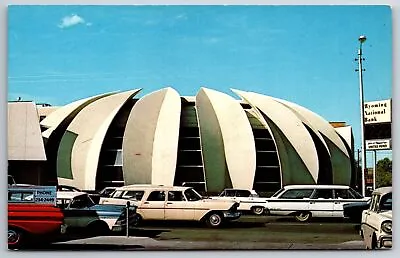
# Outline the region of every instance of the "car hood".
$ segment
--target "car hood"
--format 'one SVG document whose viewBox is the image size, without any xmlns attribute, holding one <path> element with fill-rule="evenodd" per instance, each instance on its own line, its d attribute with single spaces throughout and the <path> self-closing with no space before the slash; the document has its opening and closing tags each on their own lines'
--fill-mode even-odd
<svg viewBox="0 0 400 258">
<path fill-rule="evenodd" d="M 392 220 L 392 211 L 391 210 L 389 211 L 384 211 L 379 213 L 380 215 L 388 219 Z"/>
</svg>

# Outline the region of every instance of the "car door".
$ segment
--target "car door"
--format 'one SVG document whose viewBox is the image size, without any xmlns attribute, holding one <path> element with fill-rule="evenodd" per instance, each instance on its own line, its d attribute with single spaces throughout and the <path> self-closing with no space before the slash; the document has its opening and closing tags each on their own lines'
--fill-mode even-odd
<svg viewBox="0 0 400 258">
<path fill-rule="evenodd" d="M 257 204 L 253 197 L 251 197 L 251 192 L 247 190 L 237 190 L 236 193 L 236 198 L 233 200 L 240 202 L 240 205 L 238 209 L 243 210 L 250 210 L 253 205 L 256 204 Z"/>
<path fill-rule="evenodd" d="M 165 219 L 168 220 L 193 220 L 194 218 L 194 208 L 189 205 L 182 191 L 178 191 L 174 190 L 176 191 L 168 191 L 167 196 L 167 200 L 165 206 Z"/>
<path fill-rule="evenodd" d="M 334 204 L 333 193 L 333 189 L 316 189 L 314 192 L 313 196 L 311 198 L 309 207 L 309 211 L 311 211 L 313 217 L 331 217 L 333 216 Z"/>
<path fill-rule="evenodd" d="M 164 211 L 165 213 L 165 202 L 166 196 L 165 191 L 158 190 L 154 190 L 148 195 L 147 199 L 142 202 L 140 209 L 143 219 L 148 220 L 164 220 L 165 216 Z"/>
<path fill-rule="evenodd" d="M 310 198 L 314 190 L 315 189 L 291 189 L 282 192 L 277 198 L 271 198 L 268 200 L 267 207 L 272 215 L 288 215 L 300 211 L 308 211 L 310 204 Z"/>
<path fill-rule="evenodd" d="M 75 197 L 71 199 L 61 199 L 56 202 L 60 202 L 64 201 L 64 214 L 65 218 L 64 219 L 65 223 L 68 227 L 81 228 L 85 227 L 91 222 L 98 219 L 96 211 L 90 210 L 89 207 L 89 200 L 86 195 L 81 195 Z"/>
<path fill-rule="evenodd" d="M 343 204 L 348 203 L 363 201 L 362 199 L 357 199 L 349 189 L 334 189 L 334 203 L 332 216 L 335 217 L 339 217 L 343 218 L 344 217 L 343 210 Z"/>
</svg>

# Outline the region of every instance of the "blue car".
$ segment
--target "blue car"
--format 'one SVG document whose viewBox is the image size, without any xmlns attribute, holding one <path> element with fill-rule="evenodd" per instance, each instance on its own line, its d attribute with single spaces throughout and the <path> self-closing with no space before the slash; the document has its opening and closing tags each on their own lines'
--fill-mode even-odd
<svg viewBox="0 0 400 258">
<path fill-rule="evenodd" d="M 95 204 L 88 194 L 84 192 L 75 192 L 59 191 L 57 194 L 57 204 L 62 210 L 64 214 L 64 221 L 65 227 L 62 231 L 70 232 L 76 230 L 83 230 L 85 234 L 92 235 L 105 235 L 113 231 L 122 231 L 126 229 L 126 211 L 127 209 L 125 205 L 105 205 Z M 136 212 L 136 206 L 131 206 L 129 209 L 129 219 L 128 224 L 129 228 L 135 227 L 137 215 Z"/>
</svg>

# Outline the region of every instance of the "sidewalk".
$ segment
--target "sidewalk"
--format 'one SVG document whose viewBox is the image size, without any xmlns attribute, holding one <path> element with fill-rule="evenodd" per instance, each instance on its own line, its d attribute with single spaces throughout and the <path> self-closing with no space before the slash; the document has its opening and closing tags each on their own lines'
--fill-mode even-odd
<svg viewBox="0 0 400 258">
<path fill-rule="evenodd" d="M 146 237 L 135 237 L 113 236 L 101 236 L 55 243 L 54 244 L 55 246 L 60 245 L 90 245 L 91 249 L 95 250 L 98 246 L 99 248 L 106 246 L 116 248 L 123 250 L 297 250 L 365 250 L 365 248 L 362 241 L 353 241 L 337 244 L 310 244 L 288 243 L 270 243 L 248 242 L 225 242 L 189 241 L 185 241 L 163 240 L 161 241 Z"/>
</svg>

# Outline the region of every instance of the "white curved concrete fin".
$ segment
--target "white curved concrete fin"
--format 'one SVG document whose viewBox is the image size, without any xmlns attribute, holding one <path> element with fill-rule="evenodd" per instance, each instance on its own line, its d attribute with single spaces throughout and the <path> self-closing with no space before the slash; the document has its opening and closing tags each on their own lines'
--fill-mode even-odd
<svg viewBox="0 0 400 258">
<path fill-rule="evenodd" d="M 48 128 L 42 135 L 43 137 L 48 138 L 49 138 L 54 130 L 69 116 L 77 110 L 99 99 L 116 93 L 117 92 L 109 92 L 111 93 L 106 93 L 79 100 L 73 102 L 69 104 L 59 108 L 50 114 L 40 122 L 40 125 Z"/>
<path fill-rule="evenodd" d="M 308 121 L 308 124 L 312 125 L 313 129 L 317 130 L 331 141 L 348 157 L 350 156 L 343 142 L 338 135 L 334 128 L 330 125 L 328 121 L 327 121 L 317 114 L 297 104 L 280 99 L 276 98 L 272 98 L 279 102 L 286 105 L 298 113 Z M 327 146 L 324 140 L 325 147 Z"/>
<path fill-rule="evenodd" d="M 238 101 L 226 94 L 213 90 L 202 87 L 199 93 L 202 92 L 208 99 L 213 108 L 221 130 L 226 162 L 233 188 L 252 189 L 256 167 L 256 154 L 255 143 L 250 123 L 245 112 Z"/>
<path fill-rule="evenodd" d="M 174 182 L 177 160 L 181 111 L 181 99 L 179 94 L 174 88 L 169 87 L 164 90 L 165 94 L 159 113 L 154 137 L 152 161 L 152 183 L 172 186 Z"/>
<path fill-rule="evenodd" d="M 252 103 L 266 115 L 282 132 L 288 140 L 302 160 L 316 183 L 317 182 L 319 169 L 319 164 L 317 151 L 311 136 L 301 120 L 291 110 L 281 103 L 257 93 L 234 90 L 233 91 L 247 101 Z"/>
<path fill-rule="evenodd" d="M 177 154 L 181 107 L 181 100 L 179 95 L 173 88 L 165 88 L 146 95 L 138 100 L 132 109 L 128 118 L 125 128 L 122 147 L 123 149 L 123 173 L 125 184 L 154 184 L 173 185 L 177 159 Z"/>
<path fill-rule="evenodd" d="M 102 144 L 105 136 L 110 125 L 115 116 L 126 101 L 138 93 L 140 89 L 133 90 L 107 96 L 96 100 L 83 108 L 71 122 L 61 140 L 59 148 L 57 163 L 57 174 L 59 169 L 66 169 L 71 171 L 64 171 L 63 174 L 69 173 L 74 186 L 86 190 L 94 190 L 95 188 L 98 162 Z M 70 151 L 70 160 L 66 160 L 62 155 L 66 156 L 65 150 Z"/>
</svg>

